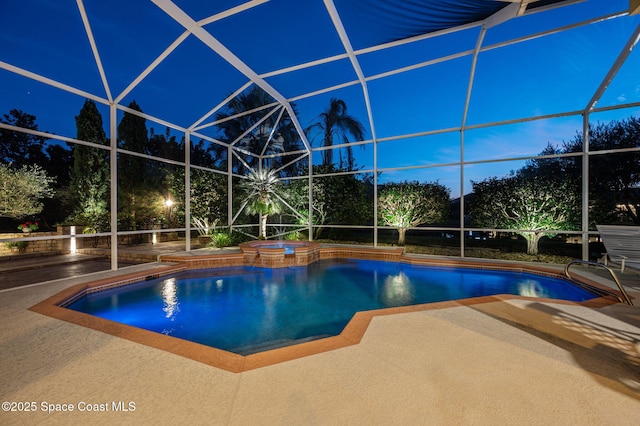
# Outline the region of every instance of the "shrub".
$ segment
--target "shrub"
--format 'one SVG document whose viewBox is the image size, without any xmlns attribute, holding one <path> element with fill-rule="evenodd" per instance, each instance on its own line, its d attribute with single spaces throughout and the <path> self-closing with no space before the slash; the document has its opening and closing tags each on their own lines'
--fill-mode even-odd
<svg viewBox="0 0 640 426">
<path fill-rule="evenodd" d="M 295 231 L 285 234 L 284 239 L 288 241 L 296 241 L 301 239 L 301 235 L 300 231 Z"/>
<path fill-rule="evenodd" d="M 211 241 L 208 246 L 219 248 L 226 247 L 233 245 L 233 240 L 231 236 L 227 233 L 223 232 L 217 232 L 210 235 Z"/>
<path fill-rule="evenodd" d="M 29 244 L 29 242 L 27 241 L 14 241 L 10 242 L 7 242 L 5 243 L 6 247 L 10 249 L 15 248 L 22 249 L 26 249 L 26 248 Z"/>
</svg>

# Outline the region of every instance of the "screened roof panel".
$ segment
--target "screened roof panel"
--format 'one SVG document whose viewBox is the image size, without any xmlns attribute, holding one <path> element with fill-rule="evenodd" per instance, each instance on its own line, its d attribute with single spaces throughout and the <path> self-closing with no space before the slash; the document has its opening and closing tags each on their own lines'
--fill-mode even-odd
<svg viewBox="0 0 640 426">
<path fill-rule="evenodd" d="M 104 90 L 78 10 L 73 0 L 64 0 L 53 2 L 45 0 L 29 1 L 27 8 L 25 2 L 11 2 L 3 1 L 0 8 L 0 60 L 41 75 L 105 97 Z"/>
<path fill-rule="evenodd" d="M 296 100 L 295 103 L 301 125 L 305 128 L 321 120 L 320 115 L 328 109 L 332 98 L 341 99 L 346 103 L 347 107 L 346 113 L 359 121 L 364 126 L 364 140 L 372 139 L 372 135 L 365 102 L 363 95 L 362 87 L 359 84 L 346 87 L 330 92 L 320 94 L 316 96 Z M 310 143 L 315 147 L 322 145 L 322 135 L 315 131 L 306 133 Z"/>
<path fill-rule="evenodd" d="M 194 139 L 198 140 L 202 137 L 200 135 L 220 141 L 224 141 L 224 136 L 221 130 L 214 126 L 208 126 L 198 130 L 193 134 L 196 135 L 192 137 L 192 141 Z"/>
<path fill-rule="evenodd" d="M 463 82 L 468 81 L 471 68 L 471 57 L 465 57 L 370 81 L 368 85 L 373 106 L 372 109 L 378 138 L 394 136 L 398 134 L 398 128 L 402 129 L 404 134 L 443 129 L 460 126 L 466 97 L 467 85 Z"/>
<path fill-rule="evenodd" d="M 583 110 L 599 86 L 630 36 L 629 31 L 621 31 L 616 20 L 607 20 L 492 50 L 482 52 L 479 56 L 470 104 L 468 124 L 479 123 Z M 550 44 L 554 45 L 554 49 L 549 48 Z"/>
<path fill-rule="evenodd" d="M 282 106 L 272 96 L 251 82 L 247 82 L 232 93 L 227 94 L 224 100 L 218 104 L 199 119 L 193 126 L 194 130 L 220 140 L 227 141 L 227 139 L 224 135 L 224 123 L 231 117 L 239 117 L 240 121 L 247 119 L 239 116 L 244 112 L 251 111 L 248 115 L 257 119 L 262 118 L 266 112 L 272 111 Z M 221 85 L 220 88 L 226 88 L 226 86 Z M 257 94 L 259 100 L 255 99 Z"/>
<path fill-rule="evenodd" d="M 512 19 L 490 29 L 485 36 L 483 46 L 488 46 L 510 40 L 533 35 L 538 33 L 588 21 L 612 14 L 624 12 L 628 7 L 628 0 L 608 0 L 603 2 L 593 1 L 581 1 L 561 7 L 557 7 Z"/>
<path fill-rule="evenodd" d="M 433 0 L 426 2 L 411 0 L 399 0 L 392 2 L 381 0 L 363 0 L 355 2 L 350 0 L 336 0 L 335 4 L 349 35 L 353 46 L 356 50 L 389 42 L 462 25 L 481 20 L 507 6 L 508 2 L 494 1 L 462 0 Z"/>
<path fill-rule="evenodd" d="M 437 164 L 450 164 L 460 161 L 460 132 L 448 132 L 436 134 L 427 135 L 402 139 L 401 144 L 404 151 L 413 153 L 409 156 L 398 155 L 398 141 L 380 142 L 378 145 L 378 168 L 391 168 L 421 166 Z"/>
<path fill-rule="evenodd" d="M 161 119 L 168 120 L 183 127 L 189 127 L 207 113 L 216 105 L 247 82 L 247 78 L 194 37 L 189 37 L 123 99 L 125 107 L 131 100 L 136 100 L 144 112 Z"/>
<path fill-rule="evenodd" d="M 321 0 L 297 1 L 271 1 L 241 13 L 210 24 L 205 27 L 213 36 L 224 44 L 237 56 L 259 74 L 277 70 L 344 53 L 344 49 L 334 28 L 329 15 Z"/>
<path fill-rule="evenodd" d="M 197 21 L 203 20 L 212 16 L 226 12 L 228 10 L 244 5 L 249 5 L 253 3 L 257 6 L 265 1 L 255 1 L 251 2 L 246 0 L 219 0 L 213 1 L 191 0 L 175 0 L 174 3 Z"/>
<path fill-rule="evenodd" d="M 353 82 L 358 80 L 357 76 L 351 63 L 347 58 L 342 60 L 330 62 L 299 70 L 266 78 L 267 82 L 278 88 L 283 95 L 288 98 L 293 98 L 310 93 L 329 88 L 348 82 Z"/>
<path fill-rule="evenodd" d="M 355 169 L 363 171 L 369 171 L 373 170 L 374 160 L 374 149 L 372 143 L 368 143 L 351 146 L 354 159 Z M 333 164 L 339 167 L 344 166 L 347 162 L 347 156 L 346 147 L 333 148 Z M 313 165 L 318 166 L 323 164 L 323 156 L 324 150 L 319 151 L 314 151 L 312 154 L 312 159 Z"/>
<path fill-rule="evenodd" d="M 364 74 L 368 77 L 425 62 L 437 60 L 443 57 L 460 54 L 472 54 L 479 33 L 480 27 L 474 27 L 469 29 L 433 37 L 427 39 L 404 44 L 358 55 L 358 60 L 363 70 Z"/>
<path fill-rule="evenodd" d="M 640 102 L 640 78 L 638 77 L 640 68 L 640 50 L 636 46 L 631 52 L 610 84 L 600 100 L 596 104 L 597 107 L 605 106 L 620 105 L 625 103 Z M 619 30 L 624 34 L 631 33 L 640 23 L 640 16 L 635 16 L 627 20 L 618 23 Z"/>
<path fill-rule="evenodd" d="M 114 99 L 169 46 L 179 36 L 183 33 L 184 29 L 150 2 L 143 1 L 111 0 L 107 2 L 98 0 L 91 0 L 83 2 L 100 57 Z M 89 49 L 88 37 L 83 33 L 77 36 Z M 98 71 L 94 59 L 90 59 L 89 63 Z M 74 3 L 66 7 L 71 10 L 77 8 Z M 79 21 L 80 15 L 76 10 L 77 20 Z"/>
<path fill-rule="evenodd" d="M 56 120 L 55 126 L 41 126 L 71 137 L 75 132 L 74 116 L 80 111 L 85 95 L 102 100 L 108 98 L 81 17 L 85 9 L 111 94 L 115 100 L 130 84 L 136 86 L 117 103 L 124 106 L 134 99 L 148 115 L 188 128 L 227 100 L 228 96 L 250 83 L 268 92 L 279 103 L 293 102 L 300 125 L 307 128 L 328 107 L 331 97 L 345 100 L 349 113 L 365 126 L 365 140 L 461 127 L 470 77 L 474 75 L 467 125 L 582 110 L 597 89 L 639 22 L 637 17 L 620 17 L 494 49 L 500 43 L 627 10 L 627 0 L 541 1 L 528 4 L 527 11 L 540 8 L 541 12 L 516 18 L 516 13 L 526 11 L 515 2 L 496 0 L 400 0 L 392 2 L 381 0 L 228 0 L 208 2 L 197 0 L 114 0 L 107 2 L 96 0 L 25 1 L 0 4 L 0 91 L 0 113 L 17 107 L 37 116 L 39 123 L 47 123 L 64 110 L 70 117 Z M 633 52 L 599 105 L 619 105 L 633 99 L 638 53 Z M 476 69 L 472 70 L 474 48 L 484 22 L 489 16 L 495 25 L 488 28 Z M 25 98 L 20 92 L 42 85 L 45 96 Z M 161 56 L 184 33 L 190 33 L 167 57 Z M 214 125 L 198 130 L 211 138 L 220 136 Z M 394 74 L 394 70 L 419 64 L 417 68 Z M 70 85 L 75 95 L 53 87 Z M 446 60 L 447 56 L 461 53 L 464 57 Z M 215 112 L 202 123 L 215 122 Z M 563 6 L 554 9 L 543 7 L 556 3 Z M 351 46 L 357 55 L 348 58 Z M 35 73 L 33 85 L 27 77 Z M 393 46 L 380 44 L 398 41 Z"/>
<path fill-rule="evenodd" d="M 0 69 L 0 81 L 2 81 L 0 103 L 7 105 L 0 113 L 0 119 L 12 109 L 20 110 L 36 117 L 36 122 L 39 130 L 75 139 L 76 135 L 75 115 L 76 117 L 85 102 L 85 98 L 22 76 Z M 108 119 L 108 107 L 100 103 L 96 104 L 104 120 Z M 110 133 L 105 120 L 105 133 Z"/>
<path fill-rule="evenodd" d="M 540 155 L 549 144 L 555 147 L 560 147 L 574 137 L 577 130 L 582 128 L 582 116 L 571 116 L 531 121 L 493 127 L 470 129 L 465 132 L 465 161 L 478 161 L 490 159 L 504 159 Z"/>
</svg>

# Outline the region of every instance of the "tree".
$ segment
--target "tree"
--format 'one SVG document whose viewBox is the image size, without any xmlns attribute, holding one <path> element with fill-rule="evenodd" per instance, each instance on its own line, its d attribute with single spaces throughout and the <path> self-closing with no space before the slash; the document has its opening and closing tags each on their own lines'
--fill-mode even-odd
<svg viewBox="0 0 640 426">
<path fill-rule="evenodd" d="M 356 174 L 352 173 L 334 174 L 342 171 L 337 169 L 333 165 L 327 166 L 314 166 L 314 176 L 312 182 L 312 210 L 313 224 L 315 228 L 314 238 L 319 238 L 325 227 L 332 224 L 341 225 L 365 225 L 373 223 L 373 183 L 371 174 Z M 283 189 L 287 201 L 298 214 L 294 218 L 299 225 L 309 225 L 309 184 L 308 179 L 291 180 Z M 302 175 L 308 174 L 307 170 L 303 170 Z M 336 232 L 340 233 L 344 232 L 336 228 Z M 333 174 L 329 176 L 321 176 L 326 174 Z M 341 239 L 340 235 L 334 236 Z"/>
<path fill-rule="evenodd" d="M 580 195 L 572 181 L 559 176 L 533 176 L 522 173 L 515 173 L 514 175 L 500 179 L 496 177 L 489 178 L 479 182 L 472 181 L 473 195 L 469 211 L 474 224 L 481 227 L 512 229 L 527 240 L 527 254 L 538 255 L 538 243 L 542 237 L 556 235 L 551 231 L 576 229 L 580 219 Z"/>
<path fill-rule="evenodd" d="M 595 223 L 629 223 L 640 225 L 640 191 L 638 187 L 640 183 L 640 152 L 632 149 L 640 147 L 640 119 L 632 116 L 624 120 L 601 124 L 589 124 L 589 148 L 591 152 L 625 149 L 630 151 L 619 153 L 610 153 L 602 155 L 591 155 L 589 163 L 589 193 L 590 207 L 589 216 L 590 228 L 595 229 Z M 582 151 L 584 137 L 583 133 L 579 133 L 570 141 L 565 143 L 564 152 L 569 153 Z M 575 173 L 580 173 L 580 169 L 574 166 Z"/>
<path fill-rule="evenodd" d="M 343 224 L 362 225 L 373 224 L 373 174 L 355 174 L 351 173 L 326 176 L 317 175 L 336 173 L 342 171 L 332 166 L 314 166 L 313 197 L 325 203 L 326 219 L 326 224 Z"/>
<path fill-rule="evenodd" d="M 21 131 L 0 128 L 0 163 L 12 164 L 16 169 L 26 165 L 39 165 L 48 175 L 55 179 L 53 189 L 56 194 L 56 198 L 46 198 L 42 201 L 44 205 L 40 218 L 42 225 L 47 226 L 48 223 L 56 223 L 65 219 L 72 209 L 70 198 L 69 181 L 72 161 L 69 148 L 67 150 L 61 142 L 48 144 L 45 137 Z M 37 131 L 39 130 L 35 116 L 16 109 L 12 109 L 0 118 L 1 122 L 17 127 Z"/>
<path fill-rule="evenodd" d="M 208 223 L 226 223 L 227 215 L 227 179 L 225 175 L 198 169 L 192 169 L 190 177 L 191 195 L 191 199 L 190 212 L 192 219 L 204 220 Z M 166 182 L 172 196 L 176 199 L 185 199 L 185 187 L 184 168 L 176 168 L 173 172 L 167 175 Z M 184 217 L 185 213 L 183 205 L 179 205 L 176 209 L 176 215 Z"/>
<path fill-rule="evenodd" d="M 240 187 L 243 192 L 243 201 L 242 206 L 248 214 L 252 215 L 256 214 L 259 215 L 260 228 L 259 239 L 266 239 L 266 231 L 268 216 L 281 212 L 281 204 L 276 193 L 278 190 L 278 180 L 275 171 L 270 169 L 260 169 L 257 171 L 250 170 L 245 180 L 240 183 Z"/>
<path fill-rule="evenodd" d="M 29 165 L 38 164 L 42 165 L 46 164 L 46 157 L 43 150 L 45 139 L 44 137 L 22 132 L 0 128 L 0 162 L 7 163 L 11 163 L 16 167 L 20 167 L 24 165 Z M 2 122 L 14 126 L 37 131 L 39 126 L 35 123 L 36 117 L 17 109 L 11 109 L 9 114 L 4 114 Z"/>
<path fill-rule="evenodd" d="M 194 169 L 191 172 L 191 212 L 193 216 L 204 217 L 221 222 L 225 222 L 227 215 L 227 180 L 226 176 L 219 174 L 202 170 Z"/>
<path fill-rule="evenodd" d="M 73 170 L 73 158 L 71 144 L 65 144 L 53 143 L 46 146 L 46 153 L 48 157 L 48 161 L 42 166 L 49 176 L 54 177 L 56 181 L 53 187 L 56 194 L 54 198 L 48 198 L 44 200 L 44 207 L 41 216 L 43 226 L 48 226 L 52 224 L 64 223 L 74 210 L 74 195 L 70 188 L 71 177 Z"/>
<path fill-rule="evenodd" d="M 309 208 L 309 179 L 297 179 L 290 180 L 284 188 L 284 195 L 288 203 L 296 211 L 292 215 L 296 224 L 303 226 L 308 226 L 310 221 Z M 314 179 L 313 181 L 312 214 L 312 218 L 315 229 L 313 233 L 313 239 L 319 238 L 327 219 L 326 198 L 323 185 Z"/>
<path fill-rule="evenodd" d="M 118 136 L 118 144 L 120 148 L 139 153 L 146 153 L 148 140 L 148 134 L 145 118 L 133 113 L 125 112 L 117 128 Z M 129 109 L 142 113 L 142 110 L 135 100 L 128 105 Z M 137 156 L 127 160 L 131 162 L 140 161 Z"/>
<path fill-rule="evenodd" d="M 108 155 L 109 151 L 79 144 L 75 144 L 72 151 L 73 161 L 73 168 L 70 186 L 75 202 L 75 210 L 70 220 L 80 224 L 86 225 L 98 232 L 109 228 L 109 187 L 110 177 Z M 79 113 L 76 117 L 77 139 L 83 141 L 90 142 L 101 145 L 106 145 L 107 139 L 104 131 L 102 117 L 98 110 L 94 101 L 87 99 Z"/>
<path fill-rule="evenodd" d="M 202 138 L 197 144 L 191 141 L 191 164 L 204 167 L 222 169 L 226 169 L 227 159 L 227 148 L 216 143 L 207 143 Z"/>
<path fill-rule="evenodd" d="M 28 166 L 24 165 L 20 168 L 15 168 L 10 165 L 0 163 L 0 216 L 15 219 L 19 219 L 27 216 L 39 214 L 43 208 L 42 199 L 53 197 L 54 192 L 51 186 L 56 180 L 48 175 L 39 165 L 34 165 Z"/>
<path fill-rule="evenodd" d="M 125 227 L 135 230 L 153 216 L 153 209 L 148 209 L 153 203 L 149 204 L 149 194 L 158 188 L 152 188 L 149 181 L 150 172 L 154 167 L 148 167 L 146 158 L 128 154 L 121 154 L 118 159 L 118 199 L 120 219 Z M 120 148 L 136 153 L 147 154 L 148 133 L 145 118 L 133 113 L 125 112 L 118 126 L 118 144 Z M 134 99 L 127 107 L 132 110 L 142 112 L 141 108 Z"/>
<path fill-rule="evenodd" d="M 67 149 L 63 145 L 57 144 L 51 144 L 46 147 L 46 154 L 48 157 L 48 161 L 42 165 L 49 175 L 56 178 L 57 187 L 64 187 L 68 188 L 70 184 L 71 175 L 73 168 L 73 154 L 71 149 Z"/>
<path fill-rule="evenodd" d="M 274 169 L 281 167 L 291 162 L 297 155 L 286 155 L 287 152 L 301 150 L 301 143 L 300 136 L 295 128 L 291 119 L 286 110 L 281 116 L 276 112 L 267 117 L 268 111 L 263 106 L 275 103 L 274 99 L 258 86 L 253 86 L 250 90 L 242 93 L 232 99 L 225 110 L 216 114 L 217 128 L 222 132 L 224 141 L 228 143 L 234 143 L 236 147 L 242 149 L 246 156 L 245 161 L 252 168 L 257 169 L 264 166 Z M 268 164 L 259 165 L 257 161 L 263 155 L 278 154 L 268 159 Z M 221 157 L 220 147 L 213 143 L 211 150 L 214 157 Z M 246 168 L 242 163 L 238 163 L 235 170 L 239 173 L 244 173 Z M 291 164 L 285 168 L 289 170 L 295 169 L 296 164 Z M 291 107 L 295 110 L 295 105 Z"/>
<path fill-rule="evenodd" d="M 164 134 L 156 133 L 154 127 L 149 130 L 150 135 L 144 151 L 149 155 L 157 157 L 165 158 L 177 161 L 184 161 L 184 138 L 180 141 L 177 140 L 176 136 L 170 134 L 170 128 L 166 126 Z"/>
<path fill-rule="evenodd" d="M 391 183 L 382 185 L 378 197 L 378 211 L 380 219 L 385 225 L 396 228 L 399 232 L 398 245 L 404 245 L 407 228 L 413 227 L 423 224 L 445 222 L 449 215 L 450 197 L 449 190 L 444 186 L 438 183 L 420 183 L 414 180 L 413 182 Z"/>
<path fill-rule="evenodd" d="M 171 180 L 176 174 L 180 174 L 182 181 L 182 188 L 184 189 L 184 168 L 166 164 L 164 162 L 148 160 L 144 159 L 144 182 L 142 182 L 142 195 L 147 195 L 144 193 L 152 193 L 161 199 L 166 203 L 166 197 L 173 200 L 184 200 L 184 190 L 179 195 L 171 190 L 172 186 Z M 175 135 L 170 135 L 170 129 L 167 127 L 164 134 L 156 134 L 153 128 L 149 129 L 150 136 L 147 144 L 145 153 L 157 157 L 166 158 L 177 161 L 184 161 L 184 155 L 185 141 L 183 137 L 179 142 Z M 170 215 L 168 210 L 166 213 L 168 219 L 172 219 L 173 224 L 184 223 L 184 203 L 178 203 L 171 210 L 177 214 Z M 147 222 L 150 222 L 155 213 L 150 211 L 151 217 L 146 218 Z M 140 216 L 141 212 L 139 208 L 135 215 Z M 140 201 L 140 196 L 138 196 L 136 201 Z M 153 223 L 157 222 L 154 218 Z"/>
<path fill-rule="evenodd" d="M 321 113 L 317 122 L 305 129 L 305 133 L 316 131 L 323 136 L 322 142 L 325 147 L 332 147 L 334 142 L 341 143 L 349 143 L 349 134 L 359 141 L 364 139 L 364 127 L 357 119 L 347 113 L 347 105 L 342 99 L 331 98 L 329 107 L 325 111 Z M 346 150 L 347 158 L 345 163 L 340 152 L 339 168 L 345 168 L 352 171 L 355 167 L 355 160 L 353 154 L 352 146 L 346 146 Z M 322 152 L 323 166 L 327 167 L 333 165 L 333 149 L 327 149 Z"/>
</svg>

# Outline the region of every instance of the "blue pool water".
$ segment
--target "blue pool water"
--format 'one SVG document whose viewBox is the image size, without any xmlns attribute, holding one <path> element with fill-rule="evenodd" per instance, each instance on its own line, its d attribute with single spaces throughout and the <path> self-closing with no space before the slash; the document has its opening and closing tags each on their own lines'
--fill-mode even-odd
<svg viewBox="0 0 640 426">
<path fill-rule="evenodd" d="M 258 246 L 258 250 L 260 248 L 284 248 L 284 253 L 287 254 L 294 254 L 295 252 L 295 247 L 297 246 L 284 244 L 283 243 L 279 243 L 277 244 L 263 244 Z"/>
<path fill-rule="evenodd" d="M 357 260 L 319 261 L 309 266 L 271 269 L 248 267 L 189 271 L 87 295 L 70 304 L 68 308 L 107 319 L 241 354 L 246 354 L 340 333 L 355 313 L 360 311 L 500 294 L 508 294 L 580 301 L 591 299 L 597 296 L 564 280 L 525 273 L 408 265 L 399 263 Z"/>
</svg>

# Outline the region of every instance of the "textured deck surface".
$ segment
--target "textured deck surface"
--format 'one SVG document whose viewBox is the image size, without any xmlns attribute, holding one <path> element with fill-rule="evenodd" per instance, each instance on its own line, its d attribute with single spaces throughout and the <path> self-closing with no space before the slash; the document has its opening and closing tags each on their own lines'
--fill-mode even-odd
<svg viewBox="0 0 640 426">
<path fill-rule="evenodd" d="M 265 424 L 580 424 L 636 425 L 640 414 L 640 308 L 615 305 L 597 309 L 574 305 L 525 300 L 498 300 L 372 318 L 361 343 L 236 374 L 168 352 L 29 311 L 29 307 L 87 278 L 77 277 L 0 291 L 0 357 L 3 361 L 0 389 L 1 401 L 35 402 L 35 412 L 0 412 L 0 424 L 47 424 L 180 423 L 242 425 Z M 93 279 L 145 270 L 152 265 L 135 265 L 118 272 L 110 271 L 89 275 Z M 75 411 L 46 413 L 47 404 L 71 404 Z M 629 276 L 628 291 L 637 298 L 637 276 Z M 86 411 L 87 406 L 108 411 Z"/>
</svg>

